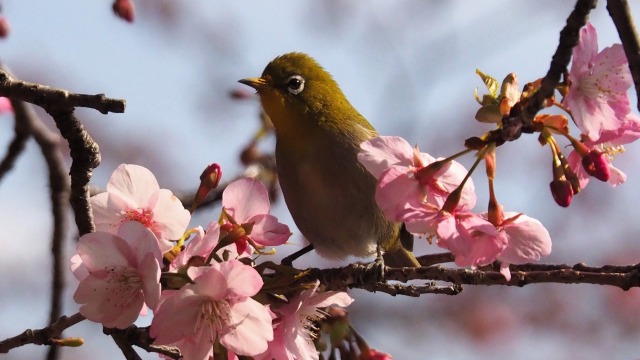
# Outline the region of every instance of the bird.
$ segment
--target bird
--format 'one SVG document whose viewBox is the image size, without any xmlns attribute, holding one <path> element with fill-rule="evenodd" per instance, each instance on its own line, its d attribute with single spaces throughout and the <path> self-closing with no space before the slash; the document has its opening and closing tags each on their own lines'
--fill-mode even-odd
<svg viewBox="0 0 640 360">
<path fill-rule="evenodd" d="M 259 78 L 244 78 L 238 81 L 255 89 L 259 97 L 263 109 L 274 125 L 276 141 L 275 155 L 278 180 L 287 206 L 298 229 L 311 244 L 287 258 L 288 264 L 299 256 L 313 249 L 323 258 L 341 260 L 349 256 L 363 258 L 378 255 L 377 259 L 390 267 L 420 267 L 419 263 L 410 250 L 414 237 L 407 232 L 403 225 L 386 219 L 375 200 L 377 179 L 364 168 L 357 158 L 361 143 L 378 135 L 374 127 L 353 107 L 331 75 L 314 59 L 305 53 L 291 52 L 277 57 L 268 64 Z"/>
</svg>

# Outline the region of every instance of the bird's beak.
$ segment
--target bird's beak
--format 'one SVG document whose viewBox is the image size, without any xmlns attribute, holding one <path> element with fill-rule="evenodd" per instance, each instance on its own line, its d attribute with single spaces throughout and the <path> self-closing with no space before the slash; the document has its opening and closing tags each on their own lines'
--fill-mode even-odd
<svg viewBox="0 0 640 360">
<path fill-rule="evenodd" d="M 263 78 L 245 78 L 247 79 L 242 79 L 237 82 L 247 85 L 257 90 L 259 90 L 263 88 L 267 85 L 267 81 Z"/>
</svg>

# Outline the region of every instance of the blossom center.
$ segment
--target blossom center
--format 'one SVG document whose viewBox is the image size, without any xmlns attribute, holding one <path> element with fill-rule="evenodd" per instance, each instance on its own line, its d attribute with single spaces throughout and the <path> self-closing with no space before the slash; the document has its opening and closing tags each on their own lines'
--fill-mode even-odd
<svg viewBox="0 0 640 360">
<path fill-rule="evenodd" d="M 105 268 L 107 275 L 106 281 L 107 285 L 107 301 L 113 303 L 118 306 L 126 305 L 139 291 L 142 287 L 142 280 L 137 270 L 134 268 L 126 266 L 114 266 Z"/>
<path fill-rule="evenodd" d="M 608 143 L 605 143 L 597 145 L 598 150 L 602 152 L 607 158 L 610 162 L 613 161 L 614 157 L 617 155 L 625 152 L 625 149 L 623 145 L 615 145 Z"/>
<path fill-rule="evenodd" d="M 298 314 L 298 320 L 301 327 L 305 329 L 312 339 L 313 338 L 317 337 L 318 328 L 317 323 L 328 315 L 325 311 L 315 307 L 310 311 L 300 311 Z"/>
<path fill-rule="evenodd" d="M 230 324 L 230 318 L 231 308 L 229 304 L 226 300 L 207 300 L 202 303 L 199 316 L 196 325 L 196 332 L 203 326 L 210 326 L 212 329 L 212 333 L 216 333 L 221 332 L 227 328 Z"/>
<path fill-rule="evenodd" d="M 146 227 L 153 230 L 154 223 L 153 216 L 153 212 L 148 209 L 143 209 L 137 208 L 139 209 L 130 209 L 124 213 L 125 221 L 136 221 L 142 223 Z"/>
</svg>

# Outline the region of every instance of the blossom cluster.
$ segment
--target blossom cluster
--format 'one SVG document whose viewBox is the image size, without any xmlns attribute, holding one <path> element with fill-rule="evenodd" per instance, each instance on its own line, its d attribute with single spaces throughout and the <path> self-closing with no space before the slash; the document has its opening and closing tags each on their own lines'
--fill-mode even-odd
<svg viewBox="0 0 640 360">
<path fill-rule="evenodd" d="M 489 212 L 480 214 L 472 212 L 476 202 L 476 196 L 473 182 L 464 166 L 454 160 L 437 159 L 412 147 L 407 141 L 399 137 L 381 136 L 362 143 L 358 159 L 379 180 L 376 192 L 376 201 L 390 221 L 404 222 L 408 231 L 421 236 L 436 237 L 438 246 L 449 250 L 455 257 L 456 265 L 477 267 L 501 260 L 501 272 L 510 280 L 509 265 L 537 261 L 551 252 L 551 242 L 549 234 L 539 221 L 520 213 L 504 212 L 498 207 L 491 216 Z"/>
<path fill-rule="evenodd" d="M 229 359 L 247 355 L 257 359 L 318 359 L 318 353 L 313 342 L 314 321 L 323 319 L 326 313 L 321 309 L 331 306 L 348 306 L 353 300 L 344 292 L 320 291 L 318 283 L 307 284 L 297 291 L 280 294 L 269 293 L 279 301 L 270 303 L 267 294 L 262 294 L 264 280 L 252 263 L 253 253 L 265 254 L 264 247 L 284 244 L 291 234 L 288 227 L 269 214 L 270 206 L 266 188 L 257 180 L 245 178 L 230 183 L 224 190 L 220 220 L 210 223 L 205 230 L 201 227 L 187 229 L 192 216 L 169 190 L 161 189 L 152 173 L 142 166 L 123 164 L 115 170 L 108 183 L 106 191 L 91 198 L 97 231 L 81 236 L 76 253 L 71 260 L 73 274 L 80 281 L 73 298 L 80 306 L 80 313 L 88 319 L 110 327 L 123 329 L 133 324 L 140 315 L 153 311 L 150 333 L 156 344 L 178 346 L 184 359 L 201 359 L 218 358 L 223 348 Z M 218 169 L 210 173 L 214 177 L 221 175 Z"/>
<path fill-rule="evenodd" d="M 508 281 L 511 276 L 508 265 L 536 261 L 551 253 L 551 240 L 548 232 L 540 222 L 522 213 L 504 212 L 497 200 L 493 185 L 495 170 L 495 143 L 489 142 L 489 135 L 467 140 L 467 150 L 445 159 L 438 159 L 413 147 L 405 140 L 399 137 L 379 136 L 363 143 L 358 157 L 363 166 L 377 179 L 376 201 L 389 221 L 404 222 L 410 233 L 436 240 L 437 245 L 452 252 L 457 265 L 476 267 L 500 261 L 502 273 Z M 551 146 L 553 157 L 553 180 L 550 185 L 555 201 L 562 206 L 569 206 L 572 197 L 585 187 L 591 176 L 615 186 L 624 182 L 627 176 L 610 163 L 614 155 L 625 149 L 621 146 L 640 138 L 640 117 L 630 111 L 628 92 L 632 79 L 623 47 L 617 44 L 598 52 L 597 36 L 594 26 L 589 23 L 581 30 L 579 43 L 573 50 L 573 60 L 568 77 L 558 89 L 563 96 L 562 104 L 556 103 L 554 98 L 547 99 L 545 106 L 556 105 L 569 113 L 581 134 L 578 139 L 569 135 L 568 119 L 563 115 L 540 114 L 534 118 L 534 130 L 540 132 L 541 143 Z M 514 106 L 519 102 L 525 102 L 541 87 L 541 81 L 527 84 L 520 93 L 515 74 L 509 74 L 501 85 L 494 79 L 478 71 L 490 92 L 482 98 L 475 97 L 482 106 L 476 115 L 477 120 L 502 126 L 502 119 L 511 115 Z M 468 171 L 454 159 L 471 151 L 477 151 L 473 172 L 480 161 L 485 160 L 490 199 L 487 213 L 472 213 L 476 201 L 473 182 Z M 574 148 L 566 159 L 553 134 L 565 136 Z"/>
</svg>

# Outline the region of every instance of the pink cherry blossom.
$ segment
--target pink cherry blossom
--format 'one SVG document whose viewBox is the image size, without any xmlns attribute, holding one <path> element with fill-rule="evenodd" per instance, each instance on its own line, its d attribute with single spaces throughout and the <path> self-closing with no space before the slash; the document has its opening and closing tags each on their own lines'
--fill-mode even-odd
<svg viewBox="0 0 640 360">
<path fill-rule="evenodd" d="M 246 251 L 251 252 L 247 247 L 247 241 L 250 240 L 260 246 L 276 246 L 285 243 L 291 235 L 291 233 L 287 225 L 278 222 L 277 218 L 269 214 L 270 208 L 270 204 L 267 190 L 261 182 L 252 178 L 242 178 L 228 185 L 223 193 L 222 204 L 227 214 L 232 217 L 233 221 L 238 225 L 235 225 L 228 221 L 222 227 L 229 232 L 233 231 L 238 226 L 242 226 L 242 232 L 245 236 L 240 236 L 236 243 L 238 247 L 238 252 L 242 253 Z"/>
<path fill-rule="evenodd" d="M 633 113 L 629 113 L 621 127 L 615 130 L 603 130 L 598 139 L 594 141 L 589 139 L 585 140 L 584 144 L 590 151 L 598 151 L 604 155 L 603 159 L 608 167 L 609 176 L 607 181 L 610 185 L 615 186 L 622 184 L 626 181 L 626 174 L 612 165 L 612 161 L 614 156 L 624 151 L 623 145 L 634 141 L 640 138 L 640 117 Z M 589 182 L 590 176 L 584 168 L 582 157 L 574 150 L 569 155 L 567 159 L 571 168 L 576 174 L 580 182 L 580 186 L 583 190 Z"/>
<path fill-rule="evenodd" d="M 441 212 L 436 232 L 438 239 L 438 245 L 451 251 L 455 258 L 456 265 L 476 267 L 492 263 L 506 247 L 508 243 L 508 237 L 503 233 L 497 230 L 494 225 L 484 219 L 479 215 L 464 211 L 452 213 Z"/>
<path fill-rule="evenodd" d="M 0 97 L 0 114 L 11 113 L 13 113 L 13 108 L 10 99 L 6 97 Z"/>
<path fill-rule="evenodd" d="M 140 313 L 146 312 L 145 304 L 153 309 L 157 306 L 160 296 L 161 287 L 159 282 L 162 257 L 154 234 L 138 222 L 131 221 L 123 224 L 116 235 L 103 232 L 96 232 L 83 235 L 77 244 L 77 254 L 72 259 L 72 271 L 80 283 L 74 295 L 74 300 L 81 305 L 79 312 L 89 320 L 101 323 L 107 327 L 125 328 L 133 323 Z"/>
<path fill-rule="evenodd" d="M 570 74 L 571 83 L 569 90 L 562 103 L 570 109 L 574 120 L 579 129 L 591 140 L 597 140 L 600 136 L 601 132 L 607 130 L 611 131 L 616 130 L 621 126 L 630 110 L 630 102 L 627 92 L 632 83 L 632 79 L 624 51 L 620 44 L 616 44 L 598 53 L 597 32 L 590 22 L 581 30 L 579 43 L 573 50 L 573 59 Z"/>
<path fill-rule="evenodd" d="M 381 136 L 369 140 L 362 143 L 358 159 L 369 172 L 380 181 L 376 191 L 376 200 L 386 217 L 394 221 L 401 221 L 408 209 L 418 207 L 423 203 L 430 203 L 440 206 L 445 202 L 448 195 L 459 186 L 467 172 L 463 166 L 454 160 L 444 164 L 439 168 L 427 167 L 438 160 L 426 153 L 421 153 L 401 137 Z M 476 197 L 473 183 L 470 178 L 464 185 L 459 206 L 466 209 L 471 209 L 475 205 Z"/>
<path fill-rule="evenodd" d="M 520 264 L 539 261 L 542 256 L 548 256 L 551 252 L 552 245 L 549 233 L 540 221 L 520 213 L 510 212 L 505 212 L 502 217 L 506 218 L 498 228 L 502 232 L 508 236 L 508 245 L 500 254 L 497 259 L 501 261 L 501 272 L 508 282 L 511 278 L 509 268 L 509 264 Z"/>
<path fill-rule="evenodd" d="M 195 236 L 176 257 L 170 264 L 170 271 L 176 271 L 185 267 L 193 257 L 200 257 L 203 262 L 207 259 L 218 243 L 220 232 L 219 223 L 213 222 L 209 224 L 206 232 L 200 227 L 194 228 Z"/>
<path fill-rule="evenodd" d="M 393 358 L 388 354 L 379 351 L 374 349 L 369 349 L 366 353 L 362 353 L 359 358 L 359 360 L 393 360 Z"/>
<path fill-rule="evenodd" d="M 191 217 L 190 213 L 185 209 L 179 199 L 169 190 L 160 188 L 155 177 L 148 169 L 138 165 L 120 164 L 113 173 L 107 185 L 106 192 L 91 197 L 90 202 L 92 207 L 97 230 L 115 234 L 122 223 L 131 220 L 138 221 L 153 231 L 158 239 L 161 251 L 165 252 L 171 249 L 173 245 L 169 240 L 177 240 L 182 236 L 188 225 Z"/>
<path fill-rule="evenodd" d="M 319 356 L 314 344 L 310 331 L 316 331 L 314 322 L 322 319 L 327 315 L 321 308 L 332 306 L 346 307 L 354 301 L 347 293 L 334 291 L 322 292 L 317 292 L 319 283 L 318 281 L 314 287 L 303 291 L 298 297 L 291 299 L 289 303 L 275 310 L 278 317 L 275 321 L 274 338 L 269 344 L 268 350 L 264 353 L 253 358 L 257 360 L 269 360 L 273 359 L 284 360 L 317 360 Z"/>
<path fill-rule="evenodd" d="M 217 341 L 234 354 L 252 356 L 262 353 L 267 350 L 267 343 L 274 338 L 271 317 L 267 309 L 251 297 L 259 291 L 263 284 L 262 279 L 256 270 L 235 259 L 219 263 L 214 262 L 210 267 L 190 267 L 188 273 L 195 283 L 186 285 L 178 290 L 165 290 L 155 312 L 150 331 L 151 336 L 155 338 L 155 344 L 179 346 L 185 360 L 206 359 L 213 354 L 213 345 Z"/>
</svg>

